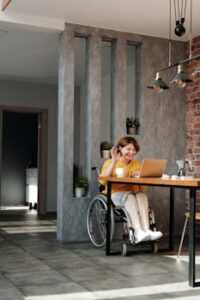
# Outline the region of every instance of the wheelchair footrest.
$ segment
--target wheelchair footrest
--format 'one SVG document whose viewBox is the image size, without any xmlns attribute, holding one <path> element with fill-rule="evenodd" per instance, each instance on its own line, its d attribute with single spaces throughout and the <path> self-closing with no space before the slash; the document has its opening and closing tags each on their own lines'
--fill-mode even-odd
<svg viewBox="0 0 200 300">
<path fill-rule="evenodd" d="M 129 234 L 123 234 L 122 238 L 124 242 L 125 241 L 128 241 L 129 239 Z"/>
</svg>

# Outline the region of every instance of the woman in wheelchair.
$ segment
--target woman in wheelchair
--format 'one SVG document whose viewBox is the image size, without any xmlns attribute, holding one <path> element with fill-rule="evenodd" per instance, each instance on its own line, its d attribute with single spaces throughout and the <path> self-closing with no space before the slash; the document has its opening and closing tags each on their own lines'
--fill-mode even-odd
<svg viewBox="0 0 200 300">
<path fill-rule="evenodd" d="M 144 192 L 146 188 L 141 186 L 134 186 L 136 185 L 129 186 L 122 184 L 117 184 L 113 186 L 112 193 L 112 201 L 116 206 L 120 206 L 125 208 L 129 215 L 129 221 L 128 225 L 129 231 L 129 235 L 132 235 L 134 231 L 135 242 L 138 243 L 142 241 L 151 241 L 156 240 L 162 237 L 162 233 L 159 231 L 154 231 L 150 230 L 149 219 L 149 207 L 147 195 Z M 116 176 L 116 168 L 123 168 L 123 176 L 128 177 L 133 177 L 137 175 L 141 167 L 140 163 L 134 159 L 140 148 L 139 144 L 135 138 L 127 136 L 120 139 L 117 145 L 111 149 L 111 159 L 106 160 L 103 165 L 100 176 L 110 177 L 108 176 Z M 106 182 L 99 180 L 101 185 L 106 185 Z M 106 188 L 104 192 L 106 194 Z"/>
</svg>

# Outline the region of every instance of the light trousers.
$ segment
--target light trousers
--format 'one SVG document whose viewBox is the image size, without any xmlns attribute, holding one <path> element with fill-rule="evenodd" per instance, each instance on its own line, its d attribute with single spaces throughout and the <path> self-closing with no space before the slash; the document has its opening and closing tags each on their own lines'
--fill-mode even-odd
<svg viewBox="0 0 200 300">
<path fill-rule="evenodd" d="M 126 193 L 123 198 L 123 201 L 115 201 L 119 197 L 111 197 L 113 198 L 115 205 L 119 205 L 125 208 L 127 212 L 129 217 L 128 224 L 129 227 L 133 227 L 133 229 L 149 230 L 149 206 L 148 199 L 146 194 L 142 192 L 138 192 L 136 193 Z M 119 193 L 115 193 L 115 196 L 119 196 Z"/>
</svg>

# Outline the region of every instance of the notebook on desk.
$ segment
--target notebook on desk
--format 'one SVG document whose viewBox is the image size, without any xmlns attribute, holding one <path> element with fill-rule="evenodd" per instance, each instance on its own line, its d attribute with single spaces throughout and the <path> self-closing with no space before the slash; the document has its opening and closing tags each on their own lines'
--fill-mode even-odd
<svg viewBox="0 0 200 300">
<path fill-rule="evenodd" d="M 161 159 L 144 159 L 142 163 L 141 169 L 139 175 L 140 178 L 145 177 L 162 177 L 163 173 L 164 173 L 166 168 L 167 160 Z"/>
</svg>

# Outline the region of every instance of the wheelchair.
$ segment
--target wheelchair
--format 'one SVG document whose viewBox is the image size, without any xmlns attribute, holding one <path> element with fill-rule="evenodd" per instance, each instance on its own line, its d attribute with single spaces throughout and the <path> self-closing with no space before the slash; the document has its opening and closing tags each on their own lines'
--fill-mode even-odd
<svg viewBox="0 0 200 300">
<path fill-rule="evenodd" d="M 99 189 L 99 194 L 95 195 L 90 204 L 88 208 L 87 215 L 87 229 L 90 240 L 93 245 L 98 248 L 105 248 L 106 244 L 106 234 L 107 212 L 107 195 L 102 192 L 104 188 L 100 184 Z M 133 229 L 128 228 L 128 223 L 129 217 L 128 213 L 125 208 L 119 206 L 115 206 L 112 201 L 111 210 L 110 240 L 112 241 L 114 236 L 115 224 L 118 223 L 122 223 L 123 228 L 122 241 L 122 256 L 127 256 L 128 250 L 128 246 L 137 246 L 143 244 L 151 244 L 151 249 L 153 253 L 157 253 L 158 249 L 158 243 L 156 240 L 152 241 L 145 241 L 138 243 L 136 243 Z M 155 218 L 153 210 L 149 207 L 149 215 L 150 229 L 154 231 L 156 230 Z M 99 175 L 99 170 L 95 167 L 93 167 L 92 170 L 96 170 Z"/>
</svg>

